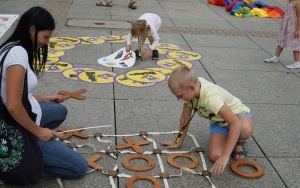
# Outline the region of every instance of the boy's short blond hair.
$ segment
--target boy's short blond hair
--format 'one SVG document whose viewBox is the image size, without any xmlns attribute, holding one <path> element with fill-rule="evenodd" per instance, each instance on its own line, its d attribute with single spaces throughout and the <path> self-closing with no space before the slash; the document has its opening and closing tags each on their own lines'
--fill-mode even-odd
<svg viewBox="0 0 300 188">
<path fill-rule="evenodd" d="M 149 33 L 151 33 L 149 25 L 148 26 L 146 20 L 136 20 L 132 22 L 132 27 L 130 32 L 133 37 L 138 37 L 142 35 L 143 34 L 149 35 Z"/>
<path fill-rule="evenodd" d="M 185 66 L 182 66 L 175 68 L 171 73 L 168 80 L 168 86 L 170 89 L 172 91 L 180 89 L 186 89 L 188 88 L 190 84 L 197 84 L 198 80 L 198 78 L 193 70 Z"/>
</svg>

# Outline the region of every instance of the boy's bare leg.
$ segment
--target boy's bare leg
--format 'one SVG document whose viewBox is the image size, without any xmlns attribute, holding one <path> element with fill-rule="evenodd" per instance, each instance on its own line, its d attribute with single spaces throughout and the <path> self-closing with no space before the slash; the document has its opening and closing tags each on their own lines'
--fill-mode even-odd
<svg viewBox="0 0 300 188">
<path fill-rule="evenodd" d="M 219 133 L 215 133 L 210 136 L 209 145 L 209 158 L 214 162 L 221 156 L 225 148 L 227 141 L 227 139 L 228 135 L 226 135 Z M 247 116 L 242 114 L 238 116 L 238 117 L 242 123 L 242 128 L 241 133 L 239 137 L 239 141 L 243 141 L 251 137 L 251 136 L 253 132 L 253 125 L 252 120 Z M 235 150 L 238 151 L 243 151 L 243 147 L 241 146 L 235 146 Z M 237 155 L 236 158 L 237 160 L 241 159 L 243 159 L 246 157 L 243 155 Z"/>
<path fill-rule="evenodd" d="M 228 136 L 224 134 L 219 133 L 215 133 L 211 135 L 210 134 L 209 145 L 209 152 L 208 152 L 210 160 L 214 162 L 221 156 L 224 150 L 226 145 L 227 139 Z"/>
</svg>

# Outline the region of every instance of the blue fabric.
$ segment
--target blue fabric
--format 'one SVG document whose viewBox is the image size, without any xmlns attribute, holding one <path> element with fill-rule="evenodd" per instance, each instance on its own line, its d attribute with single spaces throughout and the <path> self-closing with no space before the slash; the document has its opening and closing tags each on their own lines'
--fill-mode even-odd
<svg viewBox="0 0 300 188">
<path fill-rule="evenodd" d="M 81 177 L 85 175 L 88 169 L 88 165 L 86 160 L 78 153 L 73 150 L 61 142 L 54 140 L 50 140 L 46 142 L 37 139 L 39 145 L 42 152 L 45 169 L 45 173 L 47 173 L 59 177 L 69 179 L 76 179 Z M 65 106 L 55 103 L 41 103 L 42 115 L 41 124 L 40 126 L 45 128 L 54 129 L 58 127 L 65 119 L 67 114 L 67 110 Z"/>
<path fill-rule="evenodd" d="M 224 127 L 223 127 L 216 123 L 212 123 L 214 124 L 210 124 L 210 135 L 215 134 L 213 133 L 218 133 L 226 135 L 228 135 L 229 131 L 230 125 L 228 125 Z M 245 115 L 252 119 L 252 114 L 250 113 L 240 113 L 235 115 L 237 115 L 237 116 L 241 115 Z"/>
<path fill-rule="evenodd" d="M 243 6 L 241 5 L 244 5 L 244 2 L 236 2 L 232 8 L 230 12 L 232 13 L 230 14 L 234 15 L 235 12 L 234 11 L 239 9 Z"/>
</svg>

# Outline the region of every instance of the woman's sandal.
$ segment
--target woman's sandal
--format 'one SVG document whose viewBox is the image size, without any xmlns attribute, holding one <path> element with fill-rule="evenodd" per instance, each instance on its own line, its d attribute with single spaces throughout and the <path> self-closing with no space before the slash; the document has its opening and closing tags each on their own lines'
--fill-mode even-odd
<svg viewBox="0 0 300 188">
<path fill-rule="evenodd" d="M 244 156 L 243 160 L 247 155 L 247 151 L 246 151 L 244 146 L 245 142 L 246 141 L 238 141 L 235 146 L 234 150 L 232 151 L 231 156 L 233 159 L 234 160 L 239 160 L 241 159 L 237 159 L 238 154 L 240 156 Z M 236 148 L 236 146 L 241 146 L 243 149 L 243 151 L 238 151 Z"/>
<path fill-rule="evenodd" d="M 112 7 L 113 6 L 112 2 L 102 1 L 104 2 L 98 2 L 97 1 L 96 6 L 101 6 Z"/>
<path fill-rule="evenodd" d="M 135 1 L 134 2 L 130 3 L 132 2 L 129 3 L 128 7 L 132 9 L 136 9 L 137 7 L 137 5 Z"/>
</svg>

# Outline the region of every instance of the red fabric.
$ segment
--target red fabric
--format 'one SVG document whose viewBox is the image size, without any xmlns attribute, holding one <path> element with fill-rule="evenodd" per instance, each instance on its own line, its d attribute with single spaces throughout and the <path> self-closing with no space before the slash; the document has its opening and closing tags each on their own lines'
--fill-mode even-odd
<svg viewBox="0 0 300 188">
<path fill-rule="evenodd" d="M 208 3 L 220 6 L 223 6 L 224 8 L 225 4 L 225 0 L 208 0 Z"/>
</svg>

